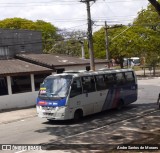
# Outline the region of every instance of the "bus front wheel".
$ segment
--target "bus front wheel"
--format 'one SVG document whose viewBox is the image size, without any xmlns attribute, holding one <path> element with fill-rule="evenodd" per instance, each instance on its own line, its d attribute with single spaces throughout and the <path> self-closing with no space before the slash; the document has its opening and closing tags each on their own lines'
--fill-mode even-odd
<svg viewBox="0 0 160 153">
<path fill-rule="evenodd" d="M 76 110 L 74 114 L 74 122 L 76 122 L 80 120 L 83 116 L 83 114 L 82 110 L 78 109 L 80 110 Z"/>
</svg>

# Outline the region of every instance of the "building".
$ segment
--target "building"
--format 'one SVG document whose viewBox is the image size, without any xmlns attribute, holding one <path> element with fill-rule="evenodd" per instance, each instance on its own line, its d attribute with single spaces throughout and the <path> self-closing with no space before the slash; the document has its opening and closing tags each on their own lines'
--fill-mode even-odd
<svg viewBox="0 0 160 153">
<path fill-rule="evenodd" d="M 16 59 L 10 59 L 8 60 L 0 60 L 0 110 L 7 109 L 23 107 L 31 106 L 35 105 L 36 99 L 40 85 L 45 77 L 51 74 L 53 70 L 48 68 L 47 68 L 37 65 L 23 61 Z"/>
<path fill-rule="evenodd" d="M 0 108 L 3 109 L 7 109 L 25 107 L 32 106 L 36 104 L 36 99 L 40 85 L 45 77 L 53 73 L 60 73 L 64 71 L 71 70 L 85 70 L 90 64 L 90 60 L 88 59 L 82 59 L 77 57 L 73 57 L 61 55 L 43 54 L 18 54 L 17 56 L 16 54 L 16 59 L 0 60 Z M 106 64 L 106 60 L 95 60 L 96 69 L 104 68 Z"/>
<path fill-rule="evenodd" d="M 42 53 L 42 35 L 40 31 L 27 30 L 23 30 L 5 29 L 0 29 L 0 59 L 8 59 L 13 58 L 16 54 L 21 53 L 33 53 L 34 50 L 34 53 Z"/>
<path fill-rule="evenodd" d="M 53 73 L 61 73 L 68 70 L 84 70 L 89 67 L 90 63 L 90 59 L 83 59 L 81 58 L 62 55 L 46 54 L 42 54 L 42 39 L 41 32 L 37 31 L 25 30 L 16 30 L 0 29 L 0 110 L 33 106 L 36 104 L 36 99 L 40 85 L 45 77 Z M 96 69 L 104 68 L 106 64 L 106 60 L 95 60 Z"/>
<path fill-rule="evenodd" d="M 64 72 L 62 71 L 75 70 L 86 70 L 87 67 L 90 66 L 90 59 L 84 59 L 77 57 L 70 56 L 57 54 L 19 54 L 15 57 L 21 60 L 36 64 L 38 65 L 45 66 L 45 67 L 53 69 L 54 72 L 59 73 Z M 107 63 L 107 61 L 103 59 L 95 59 L 95 63 L 96 69 L 97 70 L 105 67 Z"/>
</svg>

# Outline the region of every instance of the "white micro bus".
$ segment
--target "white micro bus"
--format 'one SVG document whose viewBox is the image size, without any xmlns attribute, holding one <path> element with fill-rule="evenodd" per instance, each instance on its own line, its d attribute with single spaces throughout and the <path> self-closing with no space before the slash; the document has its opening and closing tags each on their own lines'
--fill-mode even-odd
<svg viewBox="0 0 160 153">
<path fill-rule="evenodd" d="M 118 70 L 89 71 L 81 72 L 66 72 L 59 74 L 51 75 L 47 77 L 41 85 L 38 96 L 36 105 L 38 116 L 50 120 L 65 120 L 72 119 L 77 120 L 84 116 L 85 116 L 103 111 L 114 108 L 120 108 L 131 103 L 135 102 L 137 99 L 137 81 L 135 73 L 132 69 L 122 69 Z"/>
</svg>

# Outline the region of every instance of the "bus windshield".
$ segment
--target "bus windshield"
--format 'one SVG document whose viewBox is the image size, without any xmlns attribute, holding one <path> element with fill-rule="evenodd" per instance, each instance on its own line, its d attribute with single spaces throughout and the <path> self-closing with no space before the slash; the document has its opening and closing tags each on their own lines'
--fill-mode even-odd
<svg viewBox="0 0 160 153">
<path fill-rule="evenodd" d="M 43 83 L 41 85 L 39 93 L 39 97 L 43 99 L 57 99 L 66 97 L 70 84 L 71 84 L 72 76 L 56 76 L 54 77 L 50 77 L 45 79 Z"/>
</svg>

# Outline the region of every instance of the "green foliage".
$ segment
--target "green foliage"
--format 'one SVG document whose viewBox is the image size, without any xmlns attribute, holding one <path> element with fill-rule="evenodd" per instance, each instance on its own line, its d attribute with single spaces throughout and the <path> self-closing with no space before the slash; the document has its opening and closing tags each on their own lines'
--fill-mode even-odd
<svg viewBox="0 0 160 153">
<path fill-rule="evenodd" d="M 152 5 L 148 5 L 147 9 L 143 9 L 137 14 L 137 18 L 134 19 L 133 25 L 127 26 L 119 26 L 109 27 L 107 31 L 108 31 L 109 45 L 109 51 L 110 59 L 112 58 L 121 60 L 124 57 L 131 57 L 136 56 L 141 57 L 145 57 L 147 64 L 155 65 L 159 61 L 160 51 L 160 22 L 159 17 L 155 9 Z M 58 30 L 55 26 L 50 23 L 40 20 L 34 22 L 30 20 L 19 18 L 11 18 L 0 21 L 0 28 L 19 29 L 38 30 L 42 32 L 43 47 L 45 52 L 50 53 L 58 53 L 71 55 L 76 56 L 81 56 L 81 41 L 84 41 L 85 54 L 86 58 L 89 58 L 88 45 L 88 41 L 84 39 L 86 37 L 86 33 L 82 31 L 77 31 L 69 32 L 66 30 L 62 30 L 60 35 L 58 34 Z M 105 29 L 101 27 L 101 29 L 93 34 L 93 38 L 94 52 L 95 58 L 101 58 L 106 59 L 105 33 Z"/>
<path fill-rule="evenodd" d="M 157 13 L 155 9 L 152 5 L 148 5 L 147 9 L 143 9 L 139 12 L 137 18 L 134 20 L 134 24 L 145 27 L 145 28 L 149 28 L 156 31 L 158 29 L 160 29 L 159 19 L 160 19 L 158 14 Z"/>
<path fill-rule="evenodd" d="M 139 12 L 137 17 L 134 21 L 133 25 L 129 26 L 125 26 L 114 28 L 110 28 L 108 29 L 109 41 L 109 50 L 110 58 L 121 59 L 124 57 L 134 57 L 132 56 L 141 57 L 145 57 L 147 64 L 157 65 L 155 64 L 159 61 L 160 51 L 160 20 L 158 15 L 153 6 L 149 5 L 146 10 L 144 9 Z M 98 31 L 94 33 L 94 45 L 95 57 L 98 58 L 105 58 L 105 35 L 104 28 L 103 28 Z"/>
<path fill-rule="evenodd" d="M 51 24 L 52 23 L 41 21 L 43 20 L 38 20 L 35 22 L 37 29 L 38 30 L 42 32 L 43 47 L 45 52 L 49 52 L 49 51 L 52 47 L 52 46 L 55 42 L 55 40 L 59 39 L 60 36 L 57 34 L 57 30 L 59 30 Z"/>
<path fill-rule="evenodd" d="M 98 58 L 105 58 L 106 57 L 105 53 L 106 55 L 105 39 L 105 33 L 104 28 L 101 28 L 99 31 L 94 33 L 93 38 L 94 46 L 94 50 L 96 50 L 95 53 L 95 57 Z"/>
<path fill-rule="evenodd" d="M 1 21 L 0 22 L 0 28 L 11 29 L 21 29 L 34 30 L 41 31 L 42 33 L 43 51 L 47 53 L 56 53 L 72 55 L 76 56 L 80 56 L 81 54 L 81 45 L 80 41 L 82 37 L 82 42 L 86 34 L 82 31 L 77 31 L 69 32 L 66 30 L 62 30 L 60 35 L 59 33 L 58 35 L 59 29 L 55 27 L 55 26 L 48 22 L 46 22 L 42 20 L 38 20 L 34 22 L 30 20 L 19 18 L 9 18 Z"/>
<path fill-rule="evenodd" d="M 13 29 L 23 29 L 32 30 L 36 30 L 36 26 L 34 22 L 33 21 L 20 18 L 8 18 L 6 19 L 5 19 L 1 21 L 0 22 L 0 28 Z"/>
<path fill-rule="evenodd" d="M 143 27 L 144 30 L 143 35 L 145 38 L 145 43 L 144 42 L 143 46 L 145 45 L 145 50 L 144 55 L 146 59 L 147 64 L 154 66 L 156 66 L 157 63 L 160 62 L 158 56 L 159 58 L 160 52 L 160 19 L 158 14 L 155 9 L 152 5 L 149 5 L 146 10 L 141 10 L 139 13 L 137 18 L 135 19 L 134 24 L 139 25 L 137 26 Z"/>
<path fill-rule="evenodd" d="M 74 31 L 70 32 L 66 30 L 61 30 L 61 34 L 63 37 L 63 39 L 58 40 L 60 41 L 55 42 L 54 46 L 53 44 L 51 51 L 50 49 L 50 53 L 67 54 L 67 55 L 76 56 L 80 56 L 81 58 L 81 50 L 82 44 L 84 40 L 83 40 L 86 34 L 85 32 L 81 31 Z"/>
</svg>

